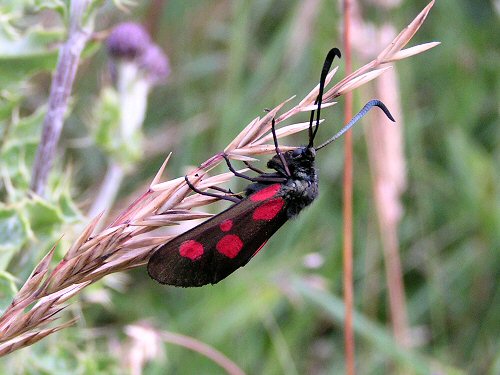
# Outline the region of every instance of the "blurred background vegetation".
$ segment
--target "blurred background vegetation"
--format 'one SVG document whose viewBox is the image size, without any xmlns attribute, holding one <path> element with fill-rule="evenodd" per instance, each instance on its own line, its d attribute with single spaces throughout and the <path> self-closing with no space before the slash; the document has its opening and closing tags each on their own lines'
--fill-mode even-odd
<svg viewBox="0 0 500 375">
<path fill-rule="evenodd" d="M 359 374 L 428 373 L 437 367 L 445 373 L 500 374 L 500 145 L 499 100 L 500 92 L 499 3 L 493 1 L 439 0 L 411 45 L 438 39 L 443 45 L 397 64 L 403 115 L 407 180 L 399 239 L 412 343 L 411 350 L 398 346 L 391 337 L 387 287 L 363 128 L 355 128 L 355 245 L 356 358 Z M 135 339 L 124 327 L 138 324 L 147 331 L 169 331 L 191 336 L 221 351 L 249 374 L 335 374 L 344 372 L 342 280 L 342 184 L 343 144 L 341 140 L 318 156 L 321 194 L 317 202 L 277 233 L 249 265 L 216 286 L 189 290 L 162 286 L 148 278 L 145 268 L 107 277 L 77 297 L 66 314 L 81 317 L 76 326 L 54 334 L 29 348 L 11 354 L 0 362 L 1 373 L 124 373 L 127 358 L 149 358 L 143 373 L 218 374 L 223 370 L 207 358 L 179 346 Z M 165 175 L 175 178 L 220 150 L 252 119 L 292 95 L 303 97 L 317 82 L 324 55 L 333 46 L 341 47 L 341 15 L 339 2 L 318 0 L 290 1 L 281 0 L 188 2 L 181 0 L 151 0 L 122 10 L 111 2 L 99 2 L 94 31 L 104 31 L 123 21 L 141 22 L 169 57 L 171 72 L 166 82 L 151 91 L 142 134 L 142 152 L 128 169 L 109 217 L 113 217 L 144 190 L 169 152 L 174 152 Z M 87 220 L 85 216 L 102 181 L 110 156 L 92 135 L 105 123 L 94 111 L 106 104 L 103 92 L 110 83 L 107 52 L 98 38 L 88 45 L 77 76 L 47 199 L 28 199 L 26 194 L 50 85 L 50 73 L 57 59 L 57 42 L 62 41 L 67 18 L 67 3 L 59 0 L 3 1 L 0 5 L 0 115 L 1 153 L 0 256 L 1 308 L 8 306 L 17 288 L 53 243 L 63 235 L 59 248 L 59 259 Z M 377 0 L 359 3 L 363 18 L 377 25 L 390 22 L 398 31 L 407 25 L 427 3 L 423 1 L 396 1 L 393 7 L 381 6 Z M 321 112 L 326 121 L 321 136 L 325 138 L 339 128 L 343 117 L 341 105 Z M 364 86 L 355 93 L 355 108 L 361 108 L 366 97 Z M 286 144 L 304 144 L 305 133 L 286 140 Z M 354 57 L 354 69 L 368 61 Z M 225 205 L 209 207 L 216 213 Z M 236 191 L 244 185 L 233 181 Z M 343 77 L 343 61 L 337 77 Z"/>
</svg>

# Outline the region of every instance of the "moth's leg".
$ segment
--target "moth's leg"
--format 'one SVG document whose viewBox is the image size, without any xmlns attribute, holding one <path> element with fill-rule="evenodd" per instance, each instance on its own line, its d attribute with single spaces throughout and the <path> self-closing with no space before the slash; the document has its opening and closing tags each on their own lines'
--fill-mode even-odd
<svg viewBox="0 0 500 375">
<path fill-rule="evenodd" d="M 252 182 L 256 182 L 271 183 L 275 182 L 278 183 L 282 183 L 288 180 L 284 177 L 271 177 L 263 176 L 251 177 L 241 173 L 235 170 L 226 154 L 224 154 L 222 155 L 225 160 L 229 170 L 237 177 L 243 178 Z"/>
<path fill-rule="evenodd" d="M 253 166 L 250 162 L 246 161 L 242 162 L 251 170 L 255 172 L 260 174 L 264 174 L 265 172 L 260 169 Z"/>
<path fill-rule="evenodd" d="M 190 189 L 199 194 L 220 199 L 222 199 L 230 201 L 234 203 L 237 203 L 241 201 L 241 198 L 236 197 L 231 195 L 231 196 L 223 194 L 209 193 L 211 192 L 202 191 L 195 187 L 189 180 L 186 174 L 184 178 L 186 182 L 186 183 Z M 214 190 L 218 190 L 220 189 L 216 189 Z"/>
<path fill-rule="evenodd" d="M 243 199 L 243 196 L 239 195 L 241 194 L 236 194 L 231 191 L 231 189 L 226 189 L 216 186 L 210 186 L 209 188 L 213 190 L 219 191 L 232 196 L 236 197 L 240 199 Z"/>
</svg>

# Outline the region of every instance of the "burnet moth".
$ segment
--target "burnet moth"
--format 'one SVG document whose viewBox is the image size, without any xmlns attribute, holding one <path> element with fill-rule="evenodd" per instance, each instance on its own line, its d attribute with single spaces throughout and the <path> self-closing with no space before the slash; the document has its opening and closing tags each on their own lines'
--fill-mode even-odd
<svg viewBox="0 0 500 375">
<path fill-rule="evenodd" d="M 366 104 L 360 112 L 334 136 L 319 146 L 314 148 L 313 142 L 319 127 L 320 112 L 325 81 L 335 56 L 340 58 L 341 54 L 337 48 L 332 48 L 326 57 L 322 71 L 317 99 L 316 125 L 313 129 L 314 111 L 311 112 L 309 127 L 309 144 L 283 153 L 279 149 L 273 119 L 272 130 L 276 153 L 267 163 L 267 167 L 275 172 L 267 173 L 251 167 L 260 174 L 254 178 L 237 172 L 225 156 L 229 170 L 236 175 L 252 182 L 246 189 L 244 197 L 237 197 L 232 194 L 222 195 L 200 191 L 190 183 L 188 177 L 184 177 L 190 188 L 200 194 L 215 196 L 236 202 L 229 208 L 158 248 L 149 260 L 147 268 L 150 277 L 163 284 L 184 287 L 197 287 L 209 284 L 216 284 L 247 263 L 266 243 L 273 234 L 286 222 L 300 213 L 304 208 L 312 203 L 318 194 L 318 176 L 314 164 L 316 152 L 338 138 L 350 128 L 374 106 L 379 107 L 391 121 L 395 121 L 386 106 L 378 100 L 372 100 Z"/>
</svg>

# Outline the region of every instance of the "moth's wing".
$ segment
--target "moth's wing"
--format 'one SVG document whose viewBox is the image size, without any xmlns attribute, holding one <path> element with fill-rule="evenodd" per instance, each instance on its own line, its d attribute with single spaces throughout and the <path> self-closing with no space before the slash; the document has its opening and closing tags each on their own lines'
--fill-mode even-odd
<svg viewBox="0 0 500 375">
<path fill-rule="evenodd" d="M 277 193 L 273 196 L 257 201 L 251 200 L 252 196 L 244 199 L 226 210 L 158 248 L 148 262 L 148 274 L 160 283 L 184 287 L 202 286 L 210 283 L 215 284 L 226 277 L 240 267 L 244 266 L 251 258 L 287 220 L 285 200 Z"/>
<path fill-rule="evenodd" d="M 273 198 L 253 206 L 249 212 L 235 218 L 233 228 L 228 234 L 230 236 L 234 234 L 238 236 L 242 243 L 242 249 L 234 258 L 230 258 L 222 253 L 216 248 L 214 252 L 213 277 L 212 283 L 214 284 L 225 278 L 239 268 L 247 264 L 250 260 L 265 244 L 269 239 L 288 219 L 286 212 L 285 201 L 281 198 Z M 273 217 L 268 219 L 255 219 L 255 213 L 261 211 L 266 210 L 269 206 L 273 212 Z M 275 211 L 275 202 L 282 202 L 278 210 Z"/>
</svg>

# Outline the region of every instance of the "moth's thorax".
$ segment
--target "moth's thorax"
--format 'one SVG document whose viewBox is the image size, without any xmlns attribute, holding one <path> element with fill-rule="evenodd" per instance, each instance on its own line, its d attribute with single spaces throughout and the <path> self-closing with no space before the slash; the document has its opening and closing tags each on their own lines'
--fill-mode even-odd
<svg viewBox="0 0 500 375">
<path fill-rule="evenodd" d="M 287 177 L 285 169 L 278 155 L 275 155 L 268 163 L 268 167 L 274 169 L 280 174 L 287 178 L 286 182 L 282 184 L 280 193 L 287 203 L 287 216 L 290 218 L 296 215 L 305 207 L 312 203 L 318 194 L 318 178 L 316 170 L 314 166 L 315 156 L 315 150 L 311 147 L 301 147 L 297 149 L 283 153 L 283 157 L 287 165 L 291 175 Z"/>
<path fill-rule="evenodd" d="M 318 180 L 316 175 L 314 172 L 313 179 L 289 179 L 282 187 L 282 193 L 284 198 L 287 203 L 287 216 L 291 218 L 297 215 L 302 209 L 311 204 L 318 195 Z"/>
</svg>

